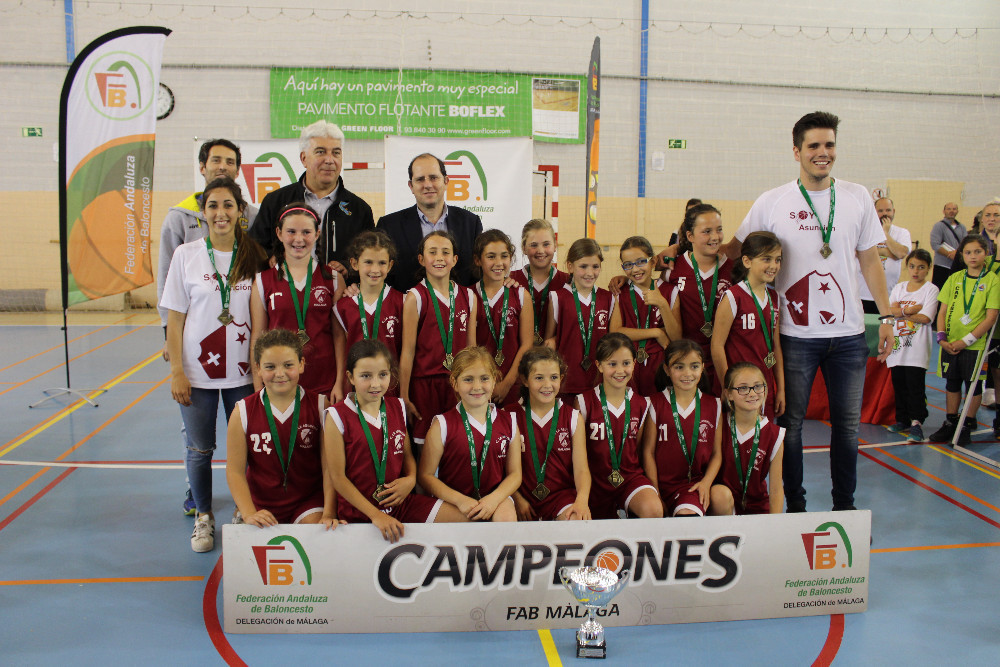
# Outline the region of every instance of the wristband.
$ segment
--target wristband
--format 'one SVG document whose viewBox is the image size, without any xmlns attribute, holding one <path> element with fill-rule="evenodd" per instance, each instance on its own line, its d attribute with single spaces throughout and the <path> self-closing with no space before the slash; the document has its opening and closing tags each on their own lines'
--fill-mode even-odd
<svg viewBox="0 0 1000 667">
<path fill-rule="evenodd" d="M 895 316 L 891 315 L 879 315 L 878 319 L 881 324 L 890 323 L 894 322 L 896 320 Z"/>
<path fill-rule="evenodd" d="M 945 332 L 939 331 L 936 335 L 937 343 L 941 343 L 945 342 L 946 338 L 947 337 Z"/>
<path fill-rule="evenodd" d="M 968 347 L 974 344 L 978 340 L 971 332 L 965 336 L 962 340 L 966 345 Z"/>
</svg>

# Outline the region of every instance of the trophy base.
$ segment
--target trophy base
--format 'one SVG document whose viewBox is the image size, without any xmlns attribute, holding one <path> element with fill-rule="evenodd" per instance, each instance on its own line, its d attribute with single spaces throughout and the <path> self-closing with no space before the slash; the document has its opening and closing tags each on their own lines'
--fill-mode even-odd
<svg viewBox="0 0 1000 667">
<path fill-rule="evenodd" d="M 581 644 L 578 640 L 577 647 L 577 658 L 593 658 L 606 659 L 606 643 L 602 642 L 601 644 Z"/>
</svg>

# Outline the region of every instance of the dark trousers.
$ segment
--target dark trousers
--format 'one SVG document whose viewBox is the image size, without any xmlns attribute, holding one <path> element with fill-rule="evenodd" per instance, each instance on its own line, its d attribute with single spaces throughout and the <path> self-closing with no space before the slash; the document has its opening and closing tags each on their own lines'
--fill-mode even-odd
<svg viewBox="0 0 1000 667">
<path fill-rule="evenodd" d="M 926 374 L 927 369 L 908 366 L 895 366 L 890 369 L 895 396 L 895 407 L 896 421 L 910 426 L 912 419 L 922 423 L 928 418 L 925 390 Z"/>
</svg>

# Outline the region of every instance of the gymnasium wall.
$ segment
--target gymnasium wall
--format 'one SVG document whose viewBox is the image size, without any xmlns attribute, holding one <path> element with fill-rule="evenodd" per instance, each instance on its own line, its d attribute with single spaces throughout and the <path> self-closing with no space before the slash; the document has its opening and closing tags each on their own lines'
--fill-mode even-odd
<svg viewBox="0 0 1000 667">
<path fill-rule="evenodd" d="M 280 9 L 276 0 L 218 0 L 211 3 L 74 2 L 76 50 L 108 30 L 128 25 L 163 25 L 175 31 L 167 40 L 161 79 L 175 91 L 174 113 L 157 126 L 155 219 L 190 191 L 192 142 L 215 136 L 246 140 L 269 137 L 268 72 L 269 66 L 393 67 L 584 73 L 594 36 L 602 39 L 602 117 L 598 239 L 611 250 L 629 234 L 646 234 L 658 248 L 680 221 L 684 200 L 695 195 L 720 206 L 727 233 L 734 230 L 757 194 L 797 176 L 791 150 L 790 126 L 804 113 L 818 109 L 834 111 L 842 119 L 835 176 L 886 190 L 896 200 L 897 218 L 924 246 L 946 200 L 958 200 L 964 222 L 1000 191 L 995 175 L 999 154 L 991 132 L 1000 122 L 1000 8 L 990 0 L 950 3 L 921 0 L 905 3 L 786 1 L 653 2 L 650 17 L 645 198 L 638 197 L 640 2 L 422 2 L 417 12 L 410 3 L 375 1 L 338 3 L 303 0 L 293 9 Z M 55 149 L 59 93 L 67 67 L 63 2 L 37 1 L 0 4 L 0 154 L 0 205 L 6 212 L 0 290 L 53 289 L 59 285 Z M 560 164 L 560 243 L 569 244 L 583 229 L 584 146 L 535 143 L 536 162 Z M 382 212 L 382 172 L 346 172 L 347 187 L 369 199 L 377 215 Z M 382 161 L 381 141 L 348 141 L 345 154 L 348 161 Z M 132 294 L 138 304 L 153 300 L 155 293 L 149 287 Z M 21 127 L 43 127 L 43 138 L 22 138 Z M 686 139 L 686 150 L 667 149 L 667 139 Z M 541 179 L 535 179 L 535 210 L 541 214 Z M 652 169 L 654 153 L 663 153 L 663 170 Z"/>
</svg>

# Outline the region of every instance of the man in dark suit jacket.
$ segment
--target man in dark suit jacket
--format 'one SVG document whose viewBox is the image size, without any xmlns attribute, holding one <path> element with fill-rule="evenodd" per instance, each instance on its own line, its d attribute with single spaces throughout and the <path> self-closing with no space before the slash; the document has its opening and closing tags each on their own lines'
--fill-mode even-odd
<svg viewBox="0 0 1000 667">
<path fill-rule="evenodd" d="M 417 203 L 413 206 L 384 216 L 377 222 L 377 229 L 386 232 L 396 245 L 396 260 L 386 282 L 395 289 L 405 292 L 417 284 L 416 271 L 418 267 L 417 256 L 418 247 L 424 236 L 437 229 L 445 229 L 456 239 L 457 264 L 452 274 L 457 284 L 470 287 L 475 281 L 472 275 L 472 252 L 475 239 L 482 231 L 482 222 L 479 216 L 457 206 L 448 206 L 445 201 L 448 179 L 443 161 L 433 155 L 425 153 L 414 158 L 408 167 L 409 185 Z"/>
</svg>

